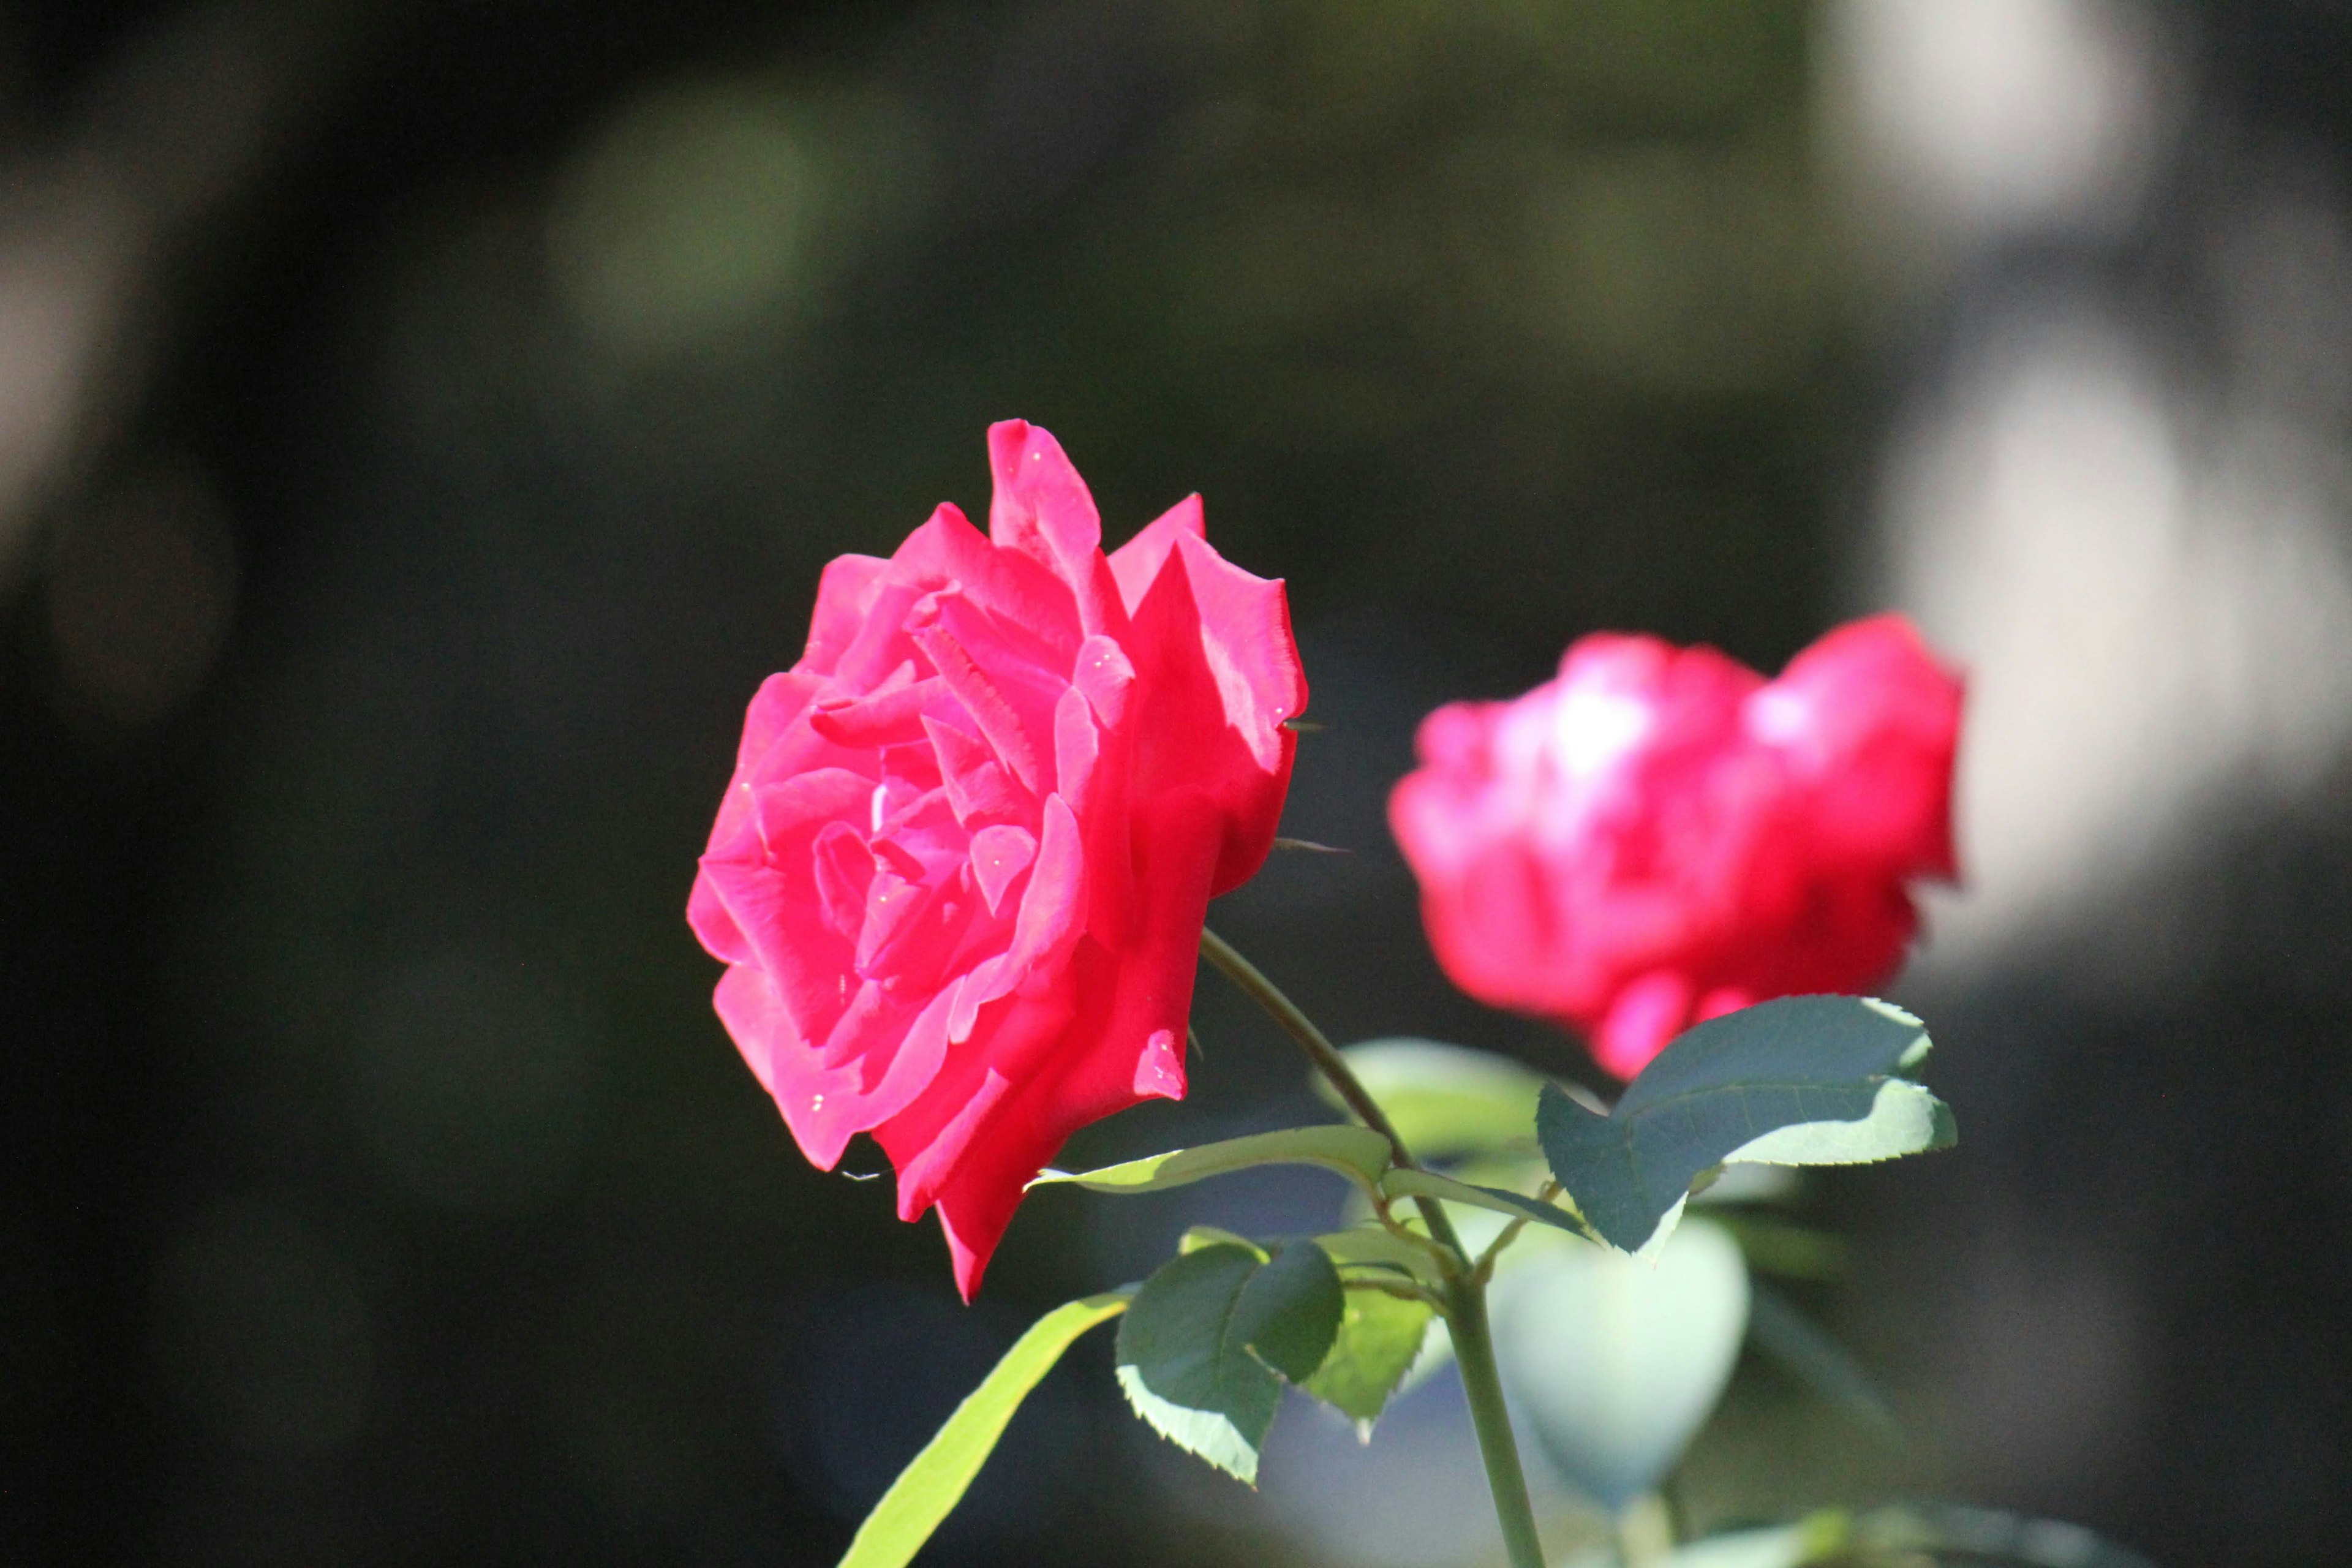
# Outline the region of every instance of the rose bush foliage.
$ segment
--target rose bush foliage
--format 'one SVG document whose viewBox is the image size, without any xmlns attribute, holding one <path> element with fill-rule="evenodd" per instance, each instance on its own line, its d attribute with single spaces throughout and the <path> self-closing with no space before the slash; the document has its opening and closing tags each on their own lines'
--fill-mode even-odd
<svg viewBox="0 0 2352 1568">
<path fill-rule="evenodd" d="M 846 554 L 824 571 L 803 657 L 758 691 L 688 905 L 692 929 L 726 967 L 716 1009 L 808 1159 L 831 1169 L 854 1133 L 872 1132 L 896 1166 L 900 1217 L 939 1209 L 959 1288 L 969 1300 L 1029 1180 L 1077 1127 L 1148 1099 L 1184 1094 L 1186 1024 L 1206 902 L 1253 875 L 1269 850 L 1293 763 L 1292 718 L 1307 696 L 1282 585 L 1232 566 L 1206 543 L 1199 497 L 1185 500 L 1107 557 L 1094 500 L 1050 434 L 1015 420 L 988 433 L 994 487 L 986 536 L 945 504 L 887 560 Z"/>
<path fill-rule="evenodd" d="M 1885 615 L 1832 630 L 1770 681 L 1711 647 L 1679 648 L 1650 636 L 1593 635 L 1569 648 L 1555 679 L 1508 702 L 1454 702 L 1429 715 L 1416 738 L 1421 765 L 1391 795 L 1391 824 L 1422 886 L 1425 923 L 1437 957 L 1454 982 L 1485 1002 L 1555 1019 L 1586 1032 L 1601 1065 L 1629 1079 L 1688 1025 L 1782 994 L 1865 990 L 1893 973 L 1917 926 L 1909 881 L 1957 875 L 1949 799 L 1963 689 L 1902 617 Z"/>
</svg>

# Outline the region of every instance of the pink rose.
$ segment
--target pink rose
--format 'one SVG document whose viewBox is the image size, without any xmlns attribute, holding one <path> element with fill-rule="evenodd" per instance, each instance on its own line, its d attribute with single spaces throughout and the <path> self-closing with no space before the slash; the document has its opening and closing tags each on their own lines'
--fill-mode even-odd
<svg viewBox="0 0 2352 1568">
<path fill-rule="evenodd" d="M 1440 963 L 1462 988 L 1489 1004 L 1554 1018 L 1585 1031 L 1602 1067 L 1630 1079 L 1686 1026 L 1776 995 L 1864 990 L 1892 974 L 1917 925 L 1907 880 L 1956 876 L 1949 803 L 1962 689 L 1901 616 L 1881 616 L 1836 629 L 1798 657 L 1774 682 L 1706 647 L 1680 649 L 1651 637 L 1591 635 L 1566 651 L 1558 678 L 1509 702 L 1454 703 L 1429 715 L 1417 735 L 1421 765 L 1391 797 L 1391 824 L 1423 888 L 1425 923 Z"/>
<path fill-rule="evenodd" d="M 970 1300 L 1025 1186 L 1075 1129 L 1150 1098 L 1184 1094 L 1186 1024 L 1206 902 L 1251 877 L 1269 850 L 1292 768 L 1294 736 L 1284 727 L 1307 696 L 1281 584 L 1234 568 L 1205 543 L 1199 497 L 1184 500 L 1107 559 L 1093 499 L 1051 435 L 1016 420 L 990 429 L 994 491 L 986 537 L 945 504 L 887 561 L 846 554 L 824 572 L 804 656 L 758 692 L 689 904 L 689 922 L 708 950 L 729 965 L 715 992 L 718 1013 L 811 1162 L 830 1170 L 855 1132 L 872 1131 L 897 1167 L 901 1219 L 939 1209 L 960 1289 Z"/>
</svg>

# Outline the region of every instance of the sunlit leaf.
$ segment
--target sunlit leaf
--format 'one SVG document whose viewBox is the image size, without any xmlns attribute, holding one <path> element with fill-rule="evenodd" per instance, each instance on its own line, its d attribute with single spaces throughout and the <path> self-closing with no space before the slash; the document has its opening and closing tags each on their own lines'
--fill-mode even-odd
<svg viewBox="0 0 2352 1568">
<path fill-rule="evenodd" d="M 1369 1442 L 1371 1426 L 1420 1357 L 1433 1313 L 1429 1305 L 1370 1289 L 1348 1289 L 1340 1326 L 1330 1351 L 1315 1373 L 1299 1386 L 1354 1419 L 1360 1438 Z"/>
<path fill-rule="evenodd" d="M 1390 1161 L 1389 1140 L 1360 1126 L 1318 1125 L 1252 1135 L 1146 1157 L 1087 1172 L 1046 1171 L 1033 1180 L 1030 1186 L 1072 1183 L 1096 1191 L 1120 1194 L 1158 1192 L 1255 1166 L 1286 1163 L 1312 1165 L 1332 1170 L 1370 1189 Z"/>
<path fill-rule="evenodd" d="M 1120 1328 L 1117 1355 L 1118 1381 L 1139 1415 L 1171 1441 L 1246 1482 L 1255 1483 L 1259 1451 L 1280 1403 L 1280 1375 L 1300 1383 L 1313 1374 L 1332 1348 L 1345 1313 L 1344 1291 L 1330 1258 L 1310 1241 L 1284 1247 L 1269 1262 L 1249 1245 L 1213 1244 L 1179 1256 L 1146 1280 Z"/>
<path fill-rule="evenodd" d="M 1318 1236 L 1315 1239 L 1338 1266 L 1381 1267 L 1429 1285 L 1443 1285 L 1444 1277 L 1435 1257 L 1426 1245 L 1405 1239 L 1377 1225 L 1363 1225 Z"/>
<path fill-rule="evenodd" d="M 1082 1333 L 1129 1308 L 1129 1293 L 1119 1291 L 1088 1297 L 1056 1309 L 1031 1326 L 900 1474 L 861 1524 L 839 1568 L 899 1568 L 909 1563 L 968 1489 L 1024 1399 Z"/>
<path fill-rule="evenodd" d="M 1267 1257 L 1265 1249 L 1245 1237 L 1218 1226 L 1207 1225 L 1197 1225 L 1188 1228 L 1179 1238 L 1178 1250 L 1180 1254 L 1187 1254 L 1212 1246 L 1229 1245 L 1241 1247 L 1252 1252 L 1263 1262 Z"/>
<path fill-rule="evenodd" d="M 1712 1411 L 1737 1360 L 1748 1313 L 1749 1280 L 1737 1247 L 1717 1226 L 1694 1220 L 1662 1248 L 1654 1263 L 1597 1246 L 1559 1244 L 1536 1248 L 1495 1283 L 1493 1319 L 1501 1373 L 1541 1450 L 1566 1481 L 1613 1511 L 1657 1488 Z"/>
<path fill-rule="evenodd" d="M 1638 1250 L 1670 1233 L 1693 1189 L 1721 1163 L 1837 1164 L 1878 1161 L 1950 1145 L 1958 1135 L 1949 1110 L 1908 1075 L 1926 1058 L 1930 1040 L 1917 1019 L 1886 1003 L 1854 997 L 1809 996 L 1769 1002 L 1703 1023 L 1677 1038 L 1637 1078 L 1608 1116 L 1598 1115 L 1548 1086 L 1539 1100 L 1537 1131 L 1553 1172 L 1601 1238 L 1626 1251 Z"/>
</svg>

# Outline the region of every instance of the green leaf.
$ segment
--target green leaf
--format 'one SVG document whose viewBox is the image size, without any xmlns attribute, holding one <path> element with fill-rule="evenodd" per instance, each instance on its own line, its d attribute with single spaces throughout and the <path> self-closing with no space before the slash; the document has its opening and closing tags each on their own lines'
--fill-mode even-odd
<svg viewBox="0 0 2352 1568">
<path fill-rule="evenodd" d="M 1320 1235 L 1315 1240 L 1339 1267 L 1381 1268 L 1428 1285 L 1443 1286 L 1446 1279 L 1436 1258 L 1427 1247 L 1409 1241 L 1377 1225 L 1364 1225 Z"/>
<path fill-rule="evenodd" d="M 908 1563 L 967 1490 L 1024 1399 L 1082 1333 L 1129 1308 L 1129 1292 L 1117 1291 L 1085 1298 L 1055 1309 L 1030 1327 L 895 1480 L 861 1525 L 838 1568 L 900 1568 Z"/>
<path fill-rule="evenodd" d="M 1303 1382 L 1316 1372 L 1334 1343 L 1344 1312 L 1341 1281 L 1330 1258 L 1312 1241 L 1286 1245 L 1248 1281 L 1236 1306 L 1231 1329 L 1248 1351 L 1293 1383 Z"/>
<path fill-rule="evenodd" d="M 1432 1172 L 1410 1168 L 1390 1170 L 1380 1184 L 1387 1197 L 1433 1197 L 1495 1211 L 1514 1217 L 1524 1217 L 1590 1239 L 1591 1234 L 1575 1210 L 1502 1189 L 1469 1184 Z"/>
<path fill-rule="evenodd" d="M 1241 1247 L 1250 1251 L 1263 1262 L 1268 1256 L 1265 1249 L 1244 1237 L 1214 1226 L 1200 1225 L 1189 1227 L 1179 1238 L 1178 1250 L 1180 1254 L 1188 1254 L 1210 1246 L 1229 1245 Z"/>
<path fill-rule="evenodd" d="M 1371 1289 L 1348 1289 L 1342 1319 L 1332 1349 L 1314 1374 L 1300 1384 L 1305 1391 L 1342 1411 L 1356 1421 L 1360 1439 L 1369 1442 L 1373 1425 L 1420 1355 L 1433 1313 L 1428 1305 Z"/>
<path fill-rule="evenodd" d="M 1494 1282 L 1493 1329 L 1505 1384 L 1545 1456 L 1567 1481 L 1612 1511 L 1657 1488 L 1713 1409 L 1736 1363 L 1749 1310 L 1749 1281 L 1738 1247 L 1717 1226 L 1696 1220 L 1663 1247 L 1654 1263 L 1600 1247 L 1562 1243 L 1538 1247 Z"/>
<path fill-rule="evenodd" d="M 1331 1169 L 1370 1190 L 1390 1162 L 1391 1145 L 1385 1137 L 1360 1126 L 1320 1125 L 1252 1135 L 1151 1156 L 1083 1173 L 1044 1172 L 1028 1185 L 1071 1184 L 1114 1194 L 1138 1194 L 1162 1191 L 1221 1174 L 1265 1164 L 1300 1163 Z"/>
<path fill-rule="evenodd" d="M 1345 1313 L 1344 1293 L 1330 1258 L 1310 1241 L 1286 1246 L 1268 1262 L 1247 1245 L 1213 1244 L 1182 1255 L 1165 1265 L 1143 1284 L 1119 1330 L 1117 1358 L 1118 1381 L 1139 1415 L 1171 1441 L 1254 1486 L 1260 1447 L 1280 1404 L 1280 1374 L 1300 1382 L 1311 1375 L 1331 1349 Z"/>
<path fill-rule="evenodd" d="M 1400 1139 L 1420 1159 L 1445 1159 L 1532 1143 L 1532 1114 L 1545 1078 L 1509 1058 L 1472 1048 L 1416 1038 L 1373 1040 L 1347 1047 L 1341 1052 L 1354 1074 L 1393 1124 Z M 1318 1076 L 1316 1091 L 1338 1109 L 1347 1109 L 1328 1085 Z"/>
<path fill-rule="evenodd" d="M 1949 1110 L 1908 1076 L 1927 1056 L 1930 1041 L 1917 1019 L 1886 1003 L 1854 997 L 1809 996 L 1772 1001 L 1701 1024 L 1675 1039 L 1633 1082 L 1609 1115 L 1597 1115 L 1549 1086 L 1540 1097 L 1538 1134 L 1553 1172 L 1602 1240 L 1629 1252 L 1664 1241 L 1693 1190 L 1726 1162 L 1793 1165 L 1874 1162 L 1951 1145 L 1958 1135 Z"/>
</svg>

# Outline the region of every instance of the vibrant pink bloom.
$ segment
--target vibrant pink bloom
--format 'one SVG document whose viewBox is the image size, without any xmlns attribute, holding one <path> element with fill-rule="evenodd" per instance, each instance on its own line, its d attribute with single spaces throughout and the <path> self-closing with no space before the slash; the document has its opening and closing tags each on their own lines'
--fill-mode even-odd
<svg viewBox="0 0 2352 1568">
<path fill-rule="evenodd" d="M 1900 616 L 1883 616 L 1835 629 L 1800 656 L 1772 682 L 1710 647 L 1678 648 L 1651 637 L 1591 635 L 1568 649 L 1557 678 L 1511 702 L 1454 703 L 1429 715 L 1417 736 L 1421 767 L 1396 786 L 1391 824 L 1422 884 L 1425 922 L 1440 963 L 1461 987 L 1487 1003 L 1557 1019 L 1586 1031 L 1601 1065 L 1629 1079 L 1688 1025 L 1776 995 L 1864 990 L 1892 974 L 1917 925 L 1907 880 L 1956 876 L 1949 803 L 1962 689 Z"/>
<path fill-rule="evenodd" d="M 1199 498 L 1183 500 L 1107 559 L 1093 499 L 1051 435 L 1015 420 L 988 433 L 994 489 L 986 537 L 945 504 L 887 560 L 843 555 L 823 574 L 804 656 L 757 694 L 688 908 L 689 922 L 708 950 L 729 964 L 715 994 L 719 1014 L 811 1162 L 832 1169 L 853 1133 L 872 1131 L 897 1167 L 901 1218 L 939 1207 L 959 1287 L 969 1300 L 1029 1180 L 1076 1128 L 1142 1100 L 1184 1094 L 1186 1026 L 1205 903 L 1252 876 L 1269 850 L 1292 767 L 1294 737 L 1283 725 L 1307 700 L 1282 585 L 1228 564 L 1205 542 Z"/>
</svg>

